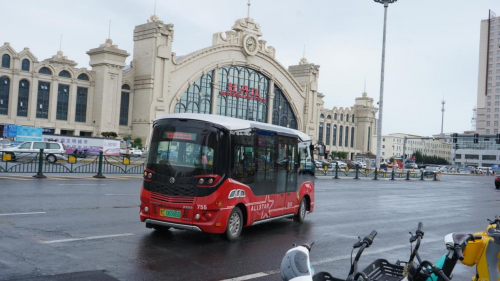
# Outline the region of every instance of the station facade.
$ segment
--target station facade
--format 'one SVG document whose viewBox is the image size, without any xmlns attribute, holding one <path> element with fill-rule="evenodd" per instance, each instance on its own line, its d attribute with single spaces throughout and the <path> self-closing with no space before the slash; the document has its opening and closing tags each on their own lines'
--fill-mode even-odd
<svg viewBox="0 0 500 281">
<path fill-rule="evenodd" d="M 164 23 L 154 15 L 146 23 L 135 27 L 133 57 L 131 64 L 127 66 L 125 62 L 130 53 L 115 46 L 110 38 L 97 48 L 88 51 L 91 69 L 79 68 L 60 51 L 51 58 L 41 61 L 27 48 L 19 53 L 7 43 L 0 47 L 0 124 L 12 124 L 41 127 L 56 134 L 83 136 L 99 136 L 103 132 L 115 132 L 121 137 L 130 135 L 134 138 L 140 137 L 147 144 L 153 121 L 167 113 L 190 113 L 215 114 L 279 125 L 299 130 L 311 136 L 313 143 L 322 142 L 327 146 L 327 151 L 346 151 L 349 159 L 359 153 L 372 152 L 371 140 L 374 130 L 376 107 L 366 93 L 356 99 L 352 107 L 327 109 L 324 105 L 324 95 L 318 91 L 320 66 L 309 62 L 303 57 L 297 65 L 285 67 L 275 58 L 276 50 L 263 39 L 260 27 L 251 17 L 236 20 L 230 31 L 213 33 L 212 45 L 186 55 L 179 56 L 173 51 L 174 25 Z"/>
</svg>

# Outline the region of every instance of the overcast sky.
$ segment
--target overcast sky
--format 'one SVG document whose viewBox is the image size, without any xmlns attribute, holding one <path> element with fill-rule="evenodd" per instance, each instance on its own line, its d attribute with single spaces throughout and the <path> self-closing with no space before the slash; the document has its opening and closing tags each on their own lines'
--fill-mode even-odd
<svg viewBox="0 0 500 281">
<path fill-rule="evenodd" d="M 476 103 L 480 20 L 487 18 L 489 9 L 500 11 L 500 2 L 492 0 L 467 1 L 463 0 L 400 0 L 389 6 L 386 63 L 383 134 L 400 132 L 427 135 L 439 133 L 441 126 L 441 99 L 446 99 L 444 132 L 460 132 L 471 129 L 472 110 Z M 383 6 L 370 0 L 252 0 L 251 17 L 260 24 L 264 40 L 276 48 L 276 58 L 285 66 L 298 64 L 305 44 L 307 61 L 320 65 L 319 91 L 324 94 L 326 108 L 353 106 L 355 98 L 362 94 L 366 76 L 368 95 L 378 101 L 379 97 L 383 15 Z M 0 21 L 0 42 L 9 42 L 17 52 L 28 46 L 40 62 L 55 54 L 59 48 L 59 37 L 63 34 L 62 50 L 68 58 L 76 61 L 79 67 L 89 67 L 86 51 L 103 43 L 108 35 L 108 23 L 112 20 L 111 39 L 121 48 L 133 53 L 133 28 L 146 22 L 153 12 L 154 0 L 87 0 L 83 1 L 63 0 L 3 0 Z M 211 45 L 212 33 L 229 30 L 236 19 L 247 17 L 247 0 L 158 0 L 156 13 L 163 22 L 174 24 L 175 35 L 173 49 L 179 56 Z"/>
</svg>

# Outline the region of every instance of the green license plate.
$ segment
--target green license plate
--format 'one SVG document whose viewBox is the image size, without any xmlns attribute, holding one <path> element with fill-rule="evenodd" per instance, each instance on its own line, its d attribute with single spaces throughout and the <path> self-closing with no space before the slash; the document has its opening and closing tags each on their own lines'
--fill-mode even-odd
<svg viewBox="0 0 500 281">
<path fill-rule="evenodd" d="M 160 216 L 175 218 L 181 219 L 181 211 L 172 210 L 166 209 L 160 209 Z"/>
</svg>

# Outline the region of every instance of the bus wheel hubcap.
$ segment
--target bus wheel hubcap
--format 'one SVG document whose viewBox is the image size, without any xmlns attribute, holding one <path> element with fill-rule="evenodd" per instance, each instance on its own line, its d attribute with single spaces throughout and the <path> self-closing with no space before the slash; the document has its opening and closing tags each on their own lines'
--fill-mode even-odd
<svg viewBox="0 0 500 281">
<path fill-rule="evenodd" d="M 238 233 L 240 226 L 240 218 L 238 214 L 236 213 L 235 213 L 231 216 L 229 224 L 230 232 L 232 235 L 236 235 Z"/>
</svg>

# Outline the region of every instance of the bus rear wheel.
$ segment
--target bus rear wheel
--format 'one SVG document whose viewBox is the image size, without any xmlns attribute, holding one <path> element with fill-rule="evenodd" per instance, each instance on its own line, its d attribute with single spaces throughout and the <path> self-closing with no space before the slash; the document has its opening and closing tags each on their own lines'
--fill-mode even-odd
<svg viewBox="0 0 500 281">
<path fill-rule="evenodd" d="M 242 231 L 243 225 L 243 216 L 241 211 L 239 207 L 234 207 L 229 217 L 225 233 L 225 237 L 230 241 L 234 241 L 238 239 L 240 236 Z"/>
<path fill-rule="evenodd" d="M 305 220 L 306 210 L 306 201 L 303 197 L 300 203 L 298 212 L 294 217 L 294 221 L 300 223 L 301 223 Z"/>
</svg>

